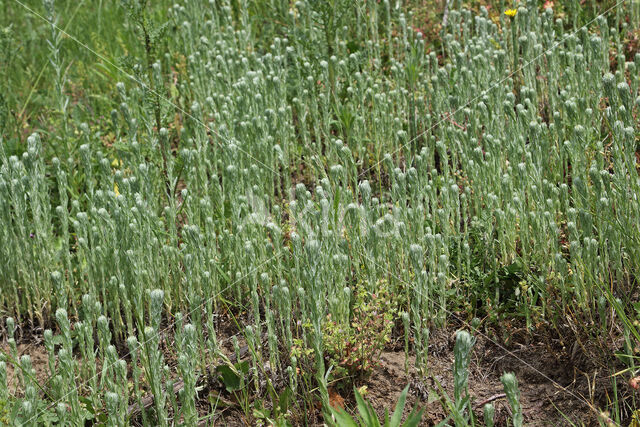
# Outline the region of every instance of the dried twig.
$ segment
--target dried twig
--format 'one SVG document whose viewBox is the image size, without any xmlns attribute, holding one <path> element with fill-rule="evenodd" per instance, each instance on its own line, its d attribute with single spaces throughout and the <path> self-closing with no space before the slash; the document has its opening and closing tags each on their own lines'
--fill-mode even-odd
<svg viewBox="0 0 640 427">
<path fill-rule="evenodd" d="M 500 393 L 491 396 L 488 398 L 476 404 L 476 409 L 478 409 L 482 407 L 487 404 L 499 399 L 507 397 L 505 393 Z"/>
</svg>

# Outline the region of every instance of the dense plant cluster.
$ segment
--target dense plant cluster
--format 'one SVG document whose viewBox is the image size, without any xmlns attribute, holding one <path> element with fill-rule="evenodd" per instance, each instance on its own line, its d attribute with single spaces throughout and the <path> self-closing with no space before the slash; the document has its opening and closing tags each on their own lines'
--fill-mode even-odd
<svg viewBox="0 0 640 427">
<path fill-rule="evenodd" d="M 476 314 L 506 304 L 523 313 L 529 327 L 534 317 L 551 321 L 567 307 L 597 322 L 606 322 L 606 304 L 625 305 L 640 268 L 640 182 L 637 159 L 640 104 L 640 54 L 622 47 L 639 15 L 636 2 L 627 9 L 622 3 L 581 26 L 532 1 L 520 2 L 511 14 L 492 14 L 484 7 L 476 14 L 453 1 L 439 51 L 429 49 L 399 2 L 230 1 L 176 2 L 157 14 L 147 2 L 129 1 L 127 28 L 144 47 L 116 67 L 129 73 L 113 86 L 110 117 L 85 123 L 76 119 L 67 100 L 64 48 L 53 2 L 47 2 L 47 25 L 51 32 L 51 61 L 56 72 L 56 123 L 51 132 L 34 132 L 21 142 L 9 137 L 0 144 L 0 300 L 8 345 L 0 365 L 0 409 L 10 407 L 13 419 L 26 424 L 54 421 L 73 425 L 109 413 L 114 426 L 131 422 L 130 403 L 141 407 L 148 392 L 154 403 L 139 412 L 146 424 L 197 423 L 199 382 L 213 366 L 224 365 L 257 395 L 276 396 L 283 382 L 296 396 L 318 393 L 326 409 L 328 373 L 344 369 L 351 375 L 369 369 L 395 322 L 404 325 L 408 352 L 421 372 L 427 372 L 430 329 L 443 325 L 458 304 Z M 35 380 L 30 356 L 16 351 L 16 324 L 40 328 L 49 357 L 46 383 Z M 249 368 L 241 372 L 224 351 L 227 343 L 248 348 Z M 229 339 L 218 319 L 232 315 L 240 332 Z M 464 396 L 454 396 L 452 407 L 465 419 Z M 178 376 L 184 381 L 181 393 L 172 393 Z M 9 365 L 18 382 L 6 384 Z M 507 376 L 504 386 L 513 391 L 514 380 Z M 308 369 L 300 369 L 301 358 L 309 358 Z"/>
<path fill-rule="evenodd" d="M 341 379 L 362 377 L 367 375 L 377 363 L 380 355 L 391 338 L 391 332 L 396 311 L 393 306 L 394 298 L 390 295 L 384 282 L 379 284 L 375 292 L 371 294 L 365 291 L 357 291 L 354 304 L 350 311 L 350 316 L 345 319 L 333 319 L 331 313 L 329 313 L 323 327 L 323 335 L 325 351 L 329 359 L 329 365 L 334 367 L 333 378 Z"/>
</svg>

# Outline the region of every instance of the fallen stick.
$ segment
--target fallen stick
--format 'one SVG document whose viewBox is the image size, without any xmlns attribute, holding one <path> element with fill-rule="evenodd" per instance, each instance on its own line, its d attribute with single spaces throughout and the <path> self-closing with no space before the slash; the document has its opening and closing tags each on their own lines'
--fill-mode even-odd
<svg viewBox="0 0 640 427">
<path fill-rule="evenodd" d="M 478 409 L 489 403 L 499 399 L 507 397 L 505 393 L 499 393 L 501 394 L 496 394 L 488 398 L 483 401 L 476 404 L 476 409 Z"/>
</svg>

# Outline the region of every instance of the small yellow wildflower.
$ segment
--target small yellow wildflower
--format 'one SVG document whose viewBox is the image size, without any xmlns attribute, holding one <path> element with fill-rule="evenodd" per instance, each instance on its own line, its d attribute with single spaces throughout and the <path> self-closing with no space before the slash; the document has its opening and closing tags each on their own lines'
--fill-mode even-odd
<svg viewBox="0 0 640 427">
<path fill-rule="evenodd" d="M 368 392 L 368 387 L 365 385 L 364 385 L 359 388 L 358 387 L 358 392 L 363 396 L 365 396 Z"/>
<path fill-rule="evenodd" d="M 112 161 L 111 166 L 115 168 L 119 166 L 119 162 L 117 158 L 116 158 Z"/>
<path fill-rule="evenodd" d="M 115 193 L 117 197 L 118 196 L 120 195 L 119 190 L 117 183 L 114 183 L 114 193 Z"/>
<path fill-rule="evenodd" d="M 517 9 L 508 9 L 503 13 L 506 15 L 510 17 L 514 17 L 517 13 Z"/>
</svg>

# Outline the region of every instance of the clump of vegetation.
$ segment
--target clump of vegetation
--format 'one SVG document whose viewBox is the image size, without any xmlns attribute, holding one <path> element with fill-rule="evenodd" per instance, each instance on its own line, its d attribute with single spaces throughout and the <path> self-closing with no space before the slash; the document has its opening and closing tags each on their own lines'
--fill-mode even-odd
<svg viewBox="0 0 640 427">
<path fill-rule="evenodd" d="M 391 338 L 391 333 L 396 312 L 393 296 L 389 293 L 387 281 L 380 281 L 372 293 L 363 286 L 358 287 L 350 314 L 347 318 L 334 320 L 329 313 L 323 328 L 324 346 L 329 366 L 333 367 L 332 378 L 337 380 L 344 379 L 351 379 L 346 384 L 364 377 L 371 373 L 373 368 L 378 364 L 380 355 Z"/>
<path fill-rule="evenodd" d="M 390 418 L 387 410 L 382 421 L 382 423 L 370 402 L 366 402 L 355 387 L 354 392 L 356 398 L 359 417 L 355 420 L 348 415 L 344 410 L 338 409 L 332 409 L 332 413 L 333 419 L 329 422 L 335 426 L 356 427 L 417 427 L 420 423 L 425 410 L 414 408 L 403 423 L 402 421 L 409 385 L 402 390 L 392 416 Z"/>
</svg>

